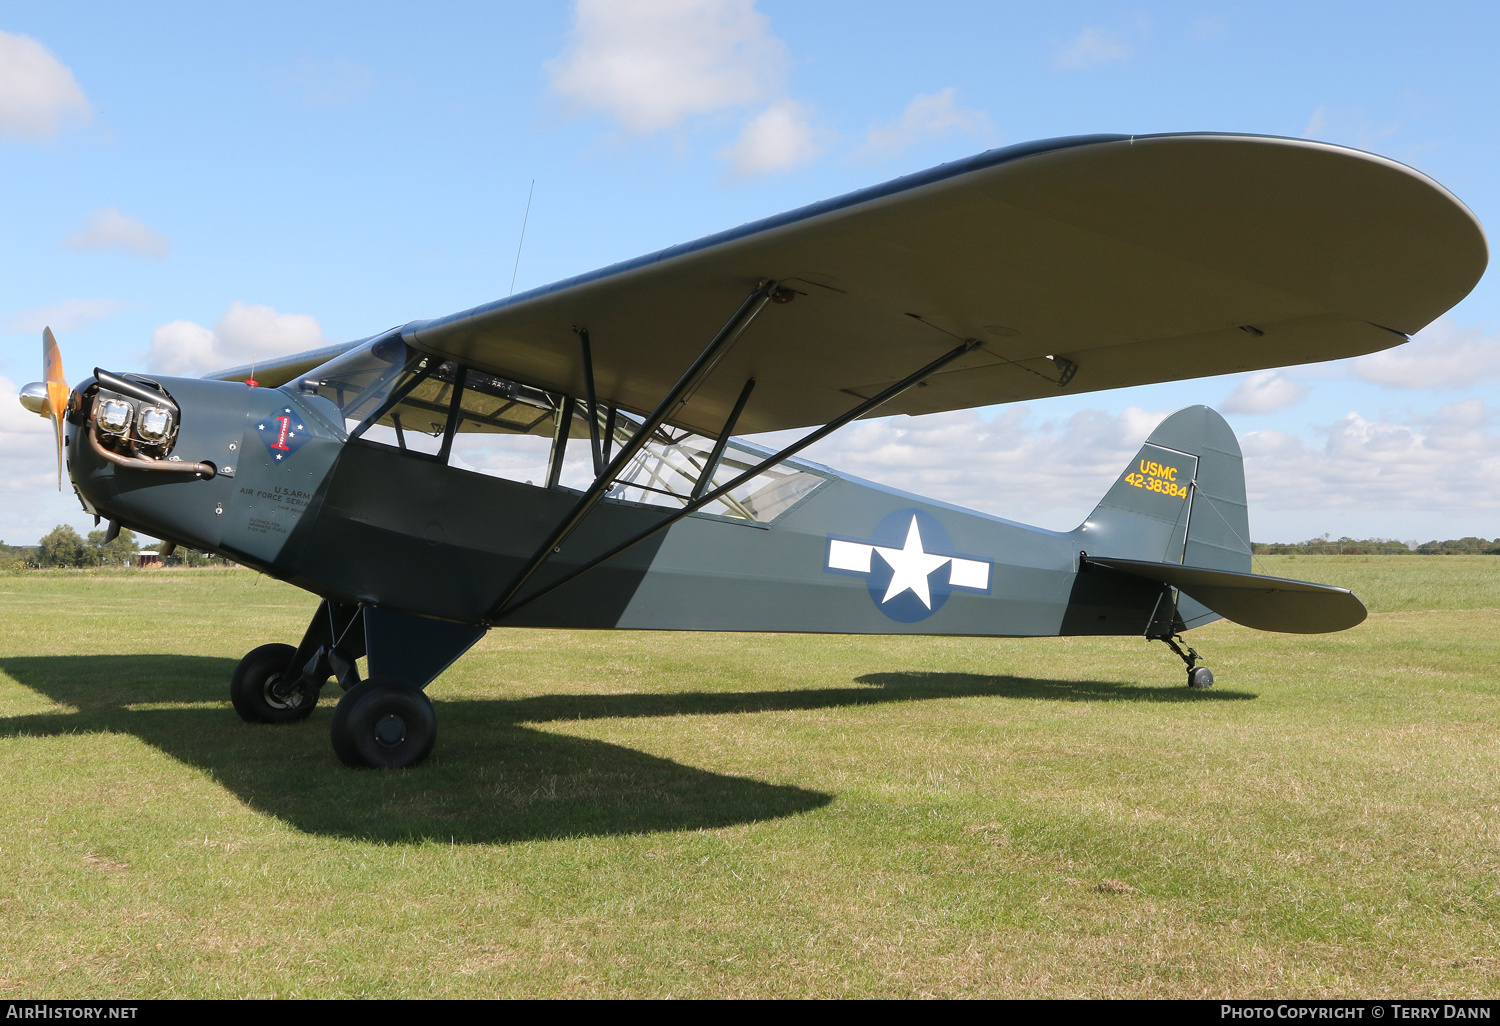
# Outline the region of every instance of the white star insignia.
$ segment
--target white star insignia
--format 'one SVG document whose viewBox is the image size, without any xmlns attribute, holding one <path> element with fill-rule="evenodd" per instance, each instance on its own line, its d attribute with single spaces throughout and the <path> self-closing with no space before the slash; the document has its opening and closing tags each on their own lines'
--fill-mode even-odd
<svg viewBox="0 0 1500 1026">
<path fill-rule="evenodd" d="M 928 610 L 932 608 L 928 577 L 931 573 L 950 561 L 951 557 L 932 554 L 924 551 L 917 520 L 913 515 L 903 548 L 895 549 L 878 546 L 872 547 L 893 570 L 892 578 L 882 600 L 883 605 L 906 590 L 912 591 Z"/>
<path fill-rule="evenodd" d="M 881 600 L 882 605 L 909 590 L 928 610 L 933 609 L 929 578 L 931 573 L 948 564 L 950 587 L 987 591 L 989 587 L 990 562 L 925 552 L 916 516 L 912 516 L 903 548 L 894 548 L 830 538 L 827 562 L 828 569 L 868 574 L 872 571 L 872 555 L 876 553 L 892 568 L 892 577 Z"/>
</svg>

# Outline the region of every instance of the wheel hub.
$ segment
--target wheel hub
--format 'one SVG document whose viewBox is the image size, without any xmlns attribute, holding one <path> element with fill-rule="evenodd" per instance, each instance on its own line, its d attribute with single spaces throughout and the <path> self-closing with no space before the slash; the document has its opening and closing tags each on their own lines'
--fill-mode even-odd
<svg viewBox="0 0 1500 1026">
<path fill-rule="evenodd" d="M 300 707 L 302 703 L 302 693 L 300 688 L 281 693 L 280 688 L 284 675 L 280 673 L 273 673 L 267 677 L 264 687 L 264 697 L 267 704 L 275 709 L 295 709 Z"/>
<path fill-rule="evenodd" d="M 375 725 L 374 736 L 376 743 L 387 749 L 398 747 L 405 739 L 407 734 L 407 725 L 401 717 L 394 714 L 390 714 L 380 719 Z"/>
</svg>

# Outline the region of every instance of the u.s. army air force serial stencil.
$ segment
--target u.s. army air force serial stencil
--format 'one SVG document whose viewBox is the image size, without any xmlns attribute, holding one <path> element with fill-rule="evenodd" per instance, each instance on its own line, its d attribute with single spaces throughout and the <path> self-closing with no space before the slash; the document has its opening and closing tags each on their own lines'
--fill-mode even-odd
<svg viewBox="0 0 1500 1026">
<path fill-rule="evenodd" d="M 871 598 L 879 610 L 894 621 L 910 623 L 925 619 L 940 610 L 955 589 L 989 593 L 991 560 L 956 553 L 946 531 L 935 517 L 917 509 L 900 509 L 883 518 L 868 541 L 829 535 L 824 571 L 865 577 Z"/>
</svg>

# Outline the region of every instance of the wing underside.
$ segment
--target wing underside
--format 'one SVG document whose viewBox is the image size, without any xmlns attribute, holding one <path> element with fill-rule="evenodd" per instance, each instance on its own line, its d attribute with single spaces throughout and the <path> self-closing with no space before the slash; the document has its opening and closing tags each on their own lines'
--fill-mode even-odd
<svg viewBox="0 0 1500 1026">
<path fill-rule="evenodd" d="M 1354 356 L 1398 345 L 1468 293 L 1488 262 L 1484 235 L 1469 210 L 1429 178 L 1393 161 L 1326 144 L 1263 137 L 1199 134 L 1145 137 L 1097 136 L 1045 141 L 990 152 L 447 317 L 408 325 L 403 334 L 417 348 L 541 388 L 583 396 L 585 385 L 576 328 L 588 329 L 599 401 L 637 411 L 651 410 L 760 280 L 780 281 L 790 301 L 770 304 L 669 421 L 717 435 L 748 378 L 757 382 L 737 429 L 749 433 L 825 423 L 968 338 L 982 344 L 880 409 L 879 415 L 924 413 Z"/>
</svg>

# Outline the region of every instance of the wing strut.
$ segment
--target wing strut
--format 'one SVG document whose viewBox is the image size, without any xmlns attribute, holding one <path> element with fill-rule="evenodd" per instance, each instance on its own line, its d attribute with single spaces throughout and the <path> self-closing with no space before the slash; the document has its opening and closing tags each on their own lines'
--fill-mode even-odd
<svg viewBox="0 0 1500 1026">
<path fill-rule="evenodd" d="M 491 609 L 489 621 L 507 605 L 606 493 L 616 477 L 624 470 L 669 416 L 674 413 L 778 291 L 777 283 L 763 278 L 748 296 L 630 438 L 622 444 L 613 459 L 535 553 Z M 556 470 L 560 471 L 561 463 L 558 459 Z"/>
<path fill-rule="evenodd" d="M 981 345 L 978 339 L 968 339 L 958 346 L 874 396 L 745 471 L 727 483 L 697 498 L 644 531 L 512 605 L 506 604 L 519 588 L 512 588 L 505 599 L 496 604 L 485 623 L 489 626 L 603 564 L 703 507 L 849 423 L 867 414 L 920 382 L 944 366 Z M 740 400 L 748 399 L 749 382 Z"/>
<path fill-rule="evenodd" d="M 587 328 L 578 328 L 577 332 L 580 338 L 586 393 L 587 417 L 590 428 L 590 436 L 595 476 L 603 474 L 604 464 L 598 420 L 598 407 L 589 334 Z"/>
<path fill-rule="evenodd" d="M 747 379 L 709 457 L 691 493 L 692 500 L 699 498 L 712 479 L 740 416 L 756 384 L 754 377 Z"/>
</svg>

